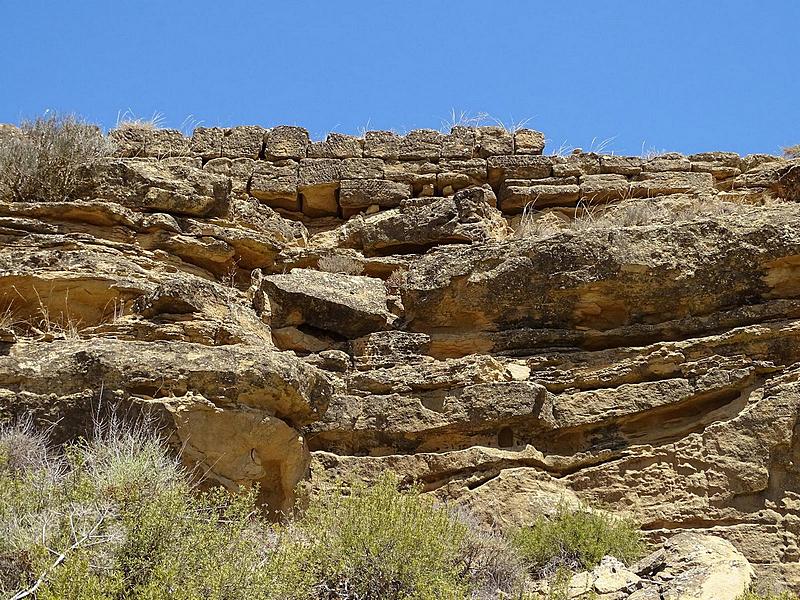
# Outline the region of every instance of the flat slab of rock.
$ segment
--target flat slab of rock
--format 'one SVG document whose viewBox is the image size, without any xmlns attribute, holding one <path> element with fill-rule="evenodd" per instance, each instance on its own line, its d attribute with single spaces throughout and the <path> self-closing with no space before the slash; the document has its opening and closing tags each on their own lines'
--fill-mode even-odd
<svg viewBox="0 0 800 600">
<path fill-rule="evenodd" d="M 387 309 L 387 292 L 384 284 L 381 280 L 369 277 L 329 273 L 306 269 L 295 269 L 289 273 L 264 277 L 260 286 L 270 299 L 273 327 L 280 327 L 305 325 L 350 338 L 354 338 L 387 328 L 393 318 Z"/>
<path fill-rule="evenodd" d="M 404 201 L 399 208 L 368 216 L 347 227 L 348 243 L 357 246 L 369 255 L 393 253 L 416 252 L 437 245 L 457 243 L 468 243 L 504 239 L 511 233 L 500 211 L 494 207 L 497 201 L 490 187 L 469 187 L 448 198 L 415 199 Z"/>
</svg>

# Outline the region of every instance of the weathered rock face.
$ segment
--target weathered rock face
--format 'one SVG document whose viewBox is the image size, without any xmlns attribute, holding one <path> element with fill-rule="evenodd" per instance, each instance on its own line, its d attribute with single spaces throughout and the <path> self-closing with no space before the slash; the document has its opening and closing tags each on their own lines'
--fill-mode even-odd
<svg viewBox="0 0 800 600">
<path fill-rule="evenodd" d="M 731 543 L 717 537 L 692 533 L 684 533 L 675 536 L 665 543 L 663 548 L 629 568 L 612 557 L 605 557 L 600 564 L 591 571 L 577 574 L 570 581 L 567 596 L 572 599 L 591 598 L 603 600 L 735 600 L 748 591 L 754 579 L 754 572 L 748 561 Z"/>
<path fill-rule="evenodd" d="M 544 137 L 538 131 L 456 127 L 452 131 L 368 132 L 363 139 L 337 134 L 315 143 L 301 127 L 198 128 L 190 140 L 173 131 L 127 129 L 112 134 L 118 155 L 85 170 L 78 197 L 50 203 L 0 201 L 0 420 L 30 412 L 38 422 L 54 424 L 60 441 L 86 431 L 98 402 L 156 412 L 189 462 L 230 488 L 259 483 L 264 503 L 277 512 L 291 507 L 295 484 L 308 477 L 314 486 L 339 477 L 371 480 L 390 468 L 439 497 L 470 508 L 482 520 L 508 526 L 523 524 L 561 502 L 586 502 L 631 515 L 659 550 L 648 562 L 624 572 L 610 561 L 583 577 L 601 597 L 670 598 L 734 597 L 752 578 L 747 558 L 759 579 L 800 591 L 800 225 L 799 161 L 718 152 L 645 158 L 593 155 L 543 156 Z M 701 594 L 686 597 L 684 583 Z"/>
</svg>

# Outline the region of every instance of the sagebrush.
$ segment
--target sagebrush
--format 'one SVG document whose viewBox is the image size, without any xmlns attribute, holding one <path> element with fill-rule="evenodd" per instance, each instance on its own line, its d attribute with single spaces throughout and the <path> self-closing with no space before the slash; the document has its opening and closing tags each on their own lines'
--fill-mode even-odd
<svg viewBox="0 0 800 600">
<path fill-rule="evenodd" d="M 233 600 L 238 599 L 327 600 L 335 598 L 361 600 L 530 598 L 528 570 L 541 576 L 547 563 L 586 569 L 609 552 L 626 561 L 639 551 L 641 543 L 633 527 L 592 512 L 588 517 L 561 511 L 554 519 L 541 519 L 509 538 L 499 530 L 484 528 L 468 514 L 438 503 L 415 487 L 399 492 L 400 480 L 390 472 L 368 486 L 360 483 L 342 485 L 310 497 L 292 519 L 280 524 L 270 523 L 256 504 L 257 488 L 234 493 L 218 487 L 202 491 L 195 477 L 167 447 L 158 429 L 147 422 L 127 423 L 111 418 L 97 419 L 94 435 L 57 450 L 27 421 L 0 429 L 0 596 L 11 598 L 33 597 L 43 600 L 154 600 L 165 597 L 183 600 Z M 558 569 L 553 577 L 563 581 L 566 571 Z"/>
<path fill-rule="evenodd" d="M 553 517 L 539 516 L 530 527 L 520 528 L 512 535 L 512 540 L 533 574 L 540 577 L 550 576 L 564 569 L 574 571 L 594 568 L 606 554 L 613 556 L 628 564 L 643 556 L 645 549 L 639 530 L 633 521 L 615 518 L 601 512 L 584 508 L 571 508 L 561 503 Z"/>
<path fill-rule="evenodd" d="M 48 114 L 31 121 L 22 122 L 19 129 L 0 137 L 0 199 L 10 201 L 62 201 L 71 198 L 79 185 L 81 168 L 111 154 L 112 150 L 111 144 L 98 127 L 71 115 Z"/>
</svg>

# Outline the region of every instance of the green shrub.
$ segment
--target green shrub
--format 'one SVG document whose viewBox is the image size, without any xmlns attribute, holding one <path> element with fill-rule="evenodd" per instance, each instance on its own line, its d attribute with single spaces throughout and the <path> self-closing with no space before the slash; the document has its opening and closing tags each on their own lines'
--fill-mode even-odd
<svg viewBox="0 0 800 600">
<path fill-rule="evenodd" d="M 295 536 L 304 569 L 314 574 L 313 595 L 317 598 L 355 597 L 364 599 L 435 598 L 464 598 L 468 592 L 468 581 L 461 570 L 462 549 L 467 537 L 467 526 L 441 507 L 437 507 L 432 499 L 413 490 L 407 493 L 398 492 L 396 477 L 385 476 L 372 486 L 357 485 L 352 488 L 314 497 L 304 515 L 295 524 Z"/>
<path fill-rule="evenodd" d="M 627 520 L 614 518 L 600 512 L 588 510 L 573 510 L 561 504 L 552 518 L 538 517 L 532 526 L 519 529 L 512 535 L 513 544 L 524 557 L 529 568 L 534 575 L 543 577 L 551 575 L 562 567 L 572 570 L 585 570 L 596 566 L 604 556 L 611 555 L 626 563 L 631 563 L 643 555 L 645 548 L 639 531 L 635 524 Z"/>
<path fill-rule="evenodd" d="M 0 430 L 0 524 L 0 597 L 12 597 L 22 590 L 34 589 L 39 600 L 155 600 L 166 597 L 178 600 L 330 600 L 334 598 L 385 599 L 494 599 L 500 596 L 522 599 L 528 578 L 526 566 L 541 575 L 547 565 L 589 566 L 607 553 L 630 560 L 641 546 L 632 526 L 591 513 L 572 513 L 562 509 L 555 520 L 538 520 L 534 527 L 516 532 L 512 542 L 497 530 L 483 529 L 467 515 L 451 511 L 417 489 L 398 491 L 398 478 L 389 474 L 370 486 L 359 484 L 310 496 L 307 507 L 287 524 L 270 524 L 256 505 L 257 489 L 234 494 L 218 487 L 201 492 L 149 424 L 125 425 L 114 419 L 97 424 L 94 438 L 75 443 L 59 456 L 28 425 Z M 564 568 L 553 570 L 563 580 Z"/>
<path fill-rule="evenodd" d="M 150 430 L 145 423 L 126 427 L 114 419 L 98 425 L 95 437 L 70 447 L 56 474 L 50 472 L 57 459 L 25 461 L 21 469 L 0 468 L 0 567 L 0 597 L 10 596 L 41 581 L 36 593 L 38 599 L 152 599 L 164 597 L 164 590 L 171 590 L 171 598 L 194 599 L 274 598 L 270 590 L 272 547 L 264 542 L 266 526 L 255 506 L 255 493 L 234 495 L 220 489 L 204 492 L 193 490 L 189 477 L 164 446 L 157 431 Z M 19 431 L 14 436 L 0 435 L 0 454 L 10 454 L 3 439 L 19 439 Z"/>
<path fill-rule="evenodd" d="M 61 116 L 50 114 L 21 124 L 19 130 L 0 137 L 0 199 L 10 201 L 63 201 L 73 194 L 77 186 L 81 167 L 111 154 L 112 148 L 108 140 L 96 126 L 85 122 L 74 116 Z"/>
</svg>

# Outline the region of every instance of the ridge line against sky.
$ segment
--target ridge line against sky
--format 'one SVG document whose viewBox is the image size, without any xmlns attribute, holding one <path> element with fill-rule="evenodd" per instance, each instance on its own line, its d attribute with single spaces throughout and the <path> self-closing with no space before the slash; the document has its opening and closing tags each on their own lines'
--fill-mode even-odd
<svg viewBox="0 0 800 600">
<path fill-rule="evenodd" d="M 564 147 L 599 148 L 620 154 L 639 154 L 648 150 L 765 152 L 778 153 L 782 147 L 800 143 L 800 2 L 789 0 L 710 2 L 667 1 L 594 3 L 490 2 L 303 2 L 118 1 L 87 0 L 68 5 L 32 0 L 0 3 L 0 14 L 5 26 L 0 41 L 0 122 L 18 122 L 50 110 L 78 113 L 108 129 L 126 112 L 142 119 L 160 113 L 166 127 L 300 124 L 318 139 L 330 131 L 355 134 L 364 128 L 406 130 L 420 127 L 440 129 L 451 119 L 451 111 L 473 115 L 483 112 L 507 124 L 524 121 L 548 136 L 548 152 Z"/>
</svg>

